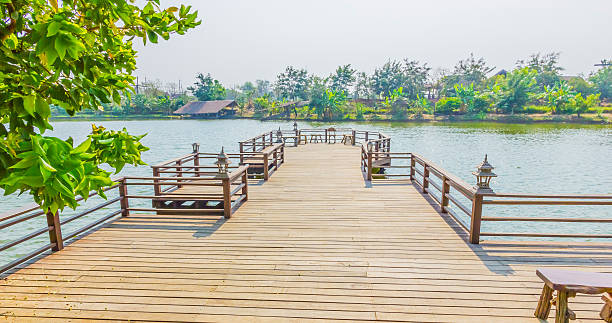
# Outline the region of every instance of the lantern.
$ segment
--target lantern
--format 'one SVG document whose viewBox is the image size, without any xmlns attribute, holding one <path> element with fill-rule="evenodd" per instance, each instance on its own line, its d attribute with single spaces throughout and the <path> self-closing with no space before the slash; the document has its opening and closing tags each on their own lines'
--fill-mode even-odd
<svg viewBox="0 0 612 323">
<path fill-rule="evenodd" d="M 368 152 L 372 152 L 373 150 L 374 143 L 370 141 L 369 142 L 368 140 L 367 145 Z"/>
<path fill-rule="evenodd" d="M 490 187 L 490 182 L 493 177 L 497 177 L 497 175 L 491 171 L 495 168 L 487 161 L 487 155 L 485 155 L 484 161 L 477 167 L 477 171 L 471 173 L 476 176 L 477 180 L 476 187 L 478 191 L 482 193 L 493 192 L 493 191 Z"/>
<path fill-rule="evenodd" d="M 276 143 L 283 143 L 283 140 L 281 128 L 279 126 L 279 128 L 276 133 L 277 140 Z"/>
<path fill-rule="evenodd" d="M 222 149 L 220 153 L 218 154 L 217 159 L 215 163 L 218 167 L 218 173 L 217 177 L 220 178 L 227 178 L 229 177 L 228 172 L 229 174 L 229 164 L 232 162 L 224 151 L 224 150 L 223 146 Z"/>
<path fill-rule="evenodd" d="M 199 145 L 200 147 L 199 143 L 194 143 L 192 144 L 193 152 L 194 153 L 198 153 L 199 151 Z"/>
</svg>

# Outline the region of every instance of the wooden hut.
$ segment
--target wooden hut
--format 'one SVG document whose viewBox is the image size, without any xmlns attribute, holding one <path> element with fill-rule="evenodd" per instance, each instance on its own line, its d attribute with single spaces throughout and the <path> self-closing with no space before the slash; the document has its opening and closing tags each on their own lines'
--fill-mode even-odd
<svg viewBox="0 0 612 323">
<path fill-rule="evenodd" d="M 228 117 L 234 116 L 236 113 L 237 102 L 233 100 L 215 100 L 213 101 L 194 101 L 186 104 L 174 112 L 175 115 L 188 116 L 186 117 L 212 119 Z"/>
</svg>

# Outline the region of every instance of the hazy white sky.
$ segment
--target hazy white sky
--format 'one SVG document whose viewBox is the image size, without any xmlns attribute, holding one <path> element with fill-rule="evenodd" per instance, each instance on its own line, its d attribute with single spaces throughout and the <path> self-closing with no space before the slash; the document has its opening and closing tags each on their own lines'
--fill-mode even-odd
<svg viewBox="0 0 612 323">
<path fill-rule="evenodd" d="M 191 84 L 198 72 L 209 73 L 227 86 L 257 79 L 274 80 L 276 75 L 288 65 L 305 68 L 310 72 L 322 76 L 327 75 L 339 65 L 351 63 L 354 67 L 369 74 L 389 59 L 409 58 L 427 62 L 433 67 L 452 67 L 458 60 L 466 57 L 472 52 L 477 56 L 485 57 L 490 65 L 511 70 L 517 60 L 538 52 L 560 51 L 565 74 L 587 73 L 594 69 L 593 64 L 604 58 L 612 58 L 612 0 L 340 0 L 186 0 L 178 1 L 161 0 L 164 7 L 181 3 L 193 5 L 204 23 L 184 36 L 176 35 L 168 41 L 145 46 L 137 45 L 139 52 L 137 75 L 142 79 L 159 79 L 165 82 L 181 80 L 183 84 Z"/>
</svg>

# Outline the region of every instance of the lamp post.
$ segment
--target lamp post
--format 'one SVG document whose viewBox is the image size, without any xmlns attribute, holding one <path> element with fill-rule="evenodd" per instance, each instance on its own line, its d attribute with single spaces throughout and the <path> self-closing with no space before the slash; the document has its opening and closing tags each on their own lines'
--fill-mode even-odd
<svg viewBox="0 0 612 323">
<path fill-rule="evenodd" d="M 222 146 L 221 152 L 218 154 L 217 159 L 215 163 L 217 165 L 218 169 L 218 173 L 215 178 L 229 178 L 229 164 L 232 162 L 224 151 L 224 149 Z"/>
<path fill-rule="evenodd" d="M 193 149 L 193 153 L 198 153 L 199 151 L 200 144 L 198 143 L 193 143 L 192 146 Z"/>
<path fill-rule="evenodd" d="M 488 162 L 486 154 L 483 162 L 477 167 L 477 171 L 476 171 L 471 174 L 475 175 L 477 180 L 476 187 L 478 193 L 493 193 L 493 191 L 490 187 L 490 182 L 493 177 L 497 177 L 497 175 L 491 171 L 495 168 Z"/>
<path fill-rule="evenodd" d="M 281 128 L 279 126 L 279 128 L 276 133 L 276 137 L 277 137 L 276 143 L 283 143 L 283 140 Z"/>
<path fill-rule="evenodd" d="M 293 125 L 293 129 L 297 134 L 298 129 L 298 125 L 296 121 L 294 121 Z"/>
</svg>

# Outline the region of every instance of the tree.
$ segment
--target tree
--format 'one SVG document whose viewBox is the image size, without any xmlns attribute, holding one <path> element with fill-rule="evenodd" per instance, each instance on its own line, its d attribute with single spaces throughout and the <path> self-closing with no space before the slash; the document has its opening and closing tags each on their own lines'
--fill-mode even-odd
<svg viewBox="0 0 612 323">
<path fill-rule="evenodd" d="M 589 108 L 596 106 L 599 102 L 600 94 L 593 94 L 589 95 L 585 98 L 582 93 L 579 93 L 569 100 L 569 106 L 571 107 L 572 111 L 576 113 L 579 118 L 581 113 L 587 112 Z"/>
<path fill-rule="evenodd" d="M 192 87 L 186 88 L 193 93 L 200 101 L 220 100 L 226 98 L 226 90 L 221 84 L 218 80 L 212 78 L 210 74 L 207 74 L 205 77 L 202 73 L 198 73 L 196 77 L 196 81 Z"/>
<path fill-rule="evenodd" d="M 431 108 L 430 101 L 424 97 L 421 97 L 419 94 L 416 99 L 412 101 L 411 106 L 412 104 L 412 110 L 416 118 L 422 118 L 425 112 L 429 112 Z"/>
<path fill-rule="evenodd" d="M 341 91 L 347 93 L 349 89 L 354 83 L 356 79 L 356 70 L 351 67 L 351 63 L 343 66 L 340 66 L 336 69 L 335 74 L 330 75 L 329 79 L 330 85 L 330 89 L 333 91 Z"/>
<path fill-rule="evenodd" d="M 569 102 L 573 97 L 574 99 L 575 93 L 571 87 L 565 82 L 560 82 L 554 86 L 545 88 L 545 93 L 540 96 L 547 100 L 552 109 L 553 114 L 563 113 Z"/>
<path fill-rule="evenodd" d="M 270 81 L 264 80 L 256 80 L 257 97 L 258 96 L 259 97 L 270 94 L 272 93 Z"/>
<path fill-rule="evenodd" d="M 593 73 L 592 73 L 589 79 L 594 85 L 596 89 L 601 95 L 601 99 L 608 99 L 608 100 L 612 99 L 612 66 L 606 66 Z"/>
<path fill-rule="evenodd" d="M 304 69 L 296 69 L 292 66 L 288 66 L 283 73 L 281 73 L 277 76 L 277 80 L 274 87 L 278 98 L 292 100 L 305 100 L 307 97 L 308 88 L 310 84 L 310 79 L 308 76 L 308 72 Z"/>
<path fill-rule="evenodd" d="M 522 68 L 526 67 L 536 71 L 537 72 L 536 81 L 542 91 L 546 87 L 552 87 L 561 80 L 560 73 L 563 69 L 558 63 L 560 55 L 560 52 L 552 52 L 547 54 L 536 53 L 531 55 L 527 60 L 519 60 L 516 64 L 518 68 Z"/>
<path fill-rule="evenodd" d="M 370 80 L 371 89 L 374 94 L 379 97 L 388 95 L 394 91 L 402 86 L 404 80 L 403 67 L 400 61 L 389 61 L 380 68 L 375 69 L 374 73 Z"/>
<path fill-rule="evenodd" d="M 475 114 L 483 112 L 486 112 L 487 108 L 489 104 L 485 95 L 474 89 L 474 84 L 472 83 L 467 87 L 463 84 L 455 84 L 455 91 L 458 98 L 462 101 L 464 109 L 468 114 Z"/>
<path fill-rule="evenodd" d="M 91 189 L 104 196 L 102 189 L 112 184 L 110 173 L 99 166 L 104 164 L 118 173 L 125 164 L 143 164 L 139 154 L 147 149 L 138 141 L 143 137 L 130 135 L 126 130 L 111 131 L 95 126 L 86 140 L 75 146 L 73 138 L 63 139 L 42 135 L 53 127 L 49 124 L 50 104 L 61 106 L 70 116 L 83 109 L 96 110 L 103 104 L 121 103 L 121 92 L 129 95 L 136 63 L 132 40 L 136 38 L 154 43 L 161 37 L 167 40 L 172 33 L 182 33 L 198 25 L 197 12 L 191 13 L 189 7 L 161 9 L 157 1 L 148 2 L 141 8 L 126 0 L 84 1 L 63 1 L 60 8 L 57 1 L 35 0 L 26 1 L 4 0 L 0 2 L 0 146 L 0 186 L 7 195 L 17 191 L 29 193 L 44 211 L 55 213 L 67 206 L 75 209 L 77 194 L 87 198 Z"/>
<path fill-rule="evenodd" d="M 489 73 L 494 70 L 495 67 L 489 67 L 484 58 L 476 58 L 472 52 L 469 57 L 463 60 L 460 60 L 456 65 L 452 74 L 455 76 L 455 82 L 461 84 L 470 85 L 468 84 L 474 83 L 477 87 L 484 81 Z"/>
<path fill-rule="evenodd" d="M 537 71 L 534 70 L 527 67 L 516 69 L 511 72 L 506 74 L 505 76 L 501 75 L 497 77 L 496 81 L 491 90 L 494 102 L 495 105 L 505 113 L 509 113 L 514 114 L 515 111 L 523 107 L 530 99 L 533 96 L 536 89 L 537 81 L 536 82 Z"/>
<path fill-rule="evenodd" d="M 365 72 L 357 73 L 355 87 L 354 98 L 358 98 L 369 99 L 373 97 L 371 89 L 372 88 L 371 84 L 370 79 L 366 73 Z"/>
<path fill-rule="evenodd" d="M 327 103 L 327 93 L 328 89 L 327 85 L 328 79 L 316 76 L 311 77 L 309 92 L 308 96 L 310 101 L 310 106 L 314 107 L 319 119 L 323 118 L 325 114 L 325 110 Z"/>
<path fill-rule="evenodd" d="M 420 96 L 425 92 L 426 88 L 427 81 L 429 77 L 429 73 L 431 69 L 426 63 L 421 64 L 417 61 L 411 61 L 405 58 L 404 63 L 404 75 L 402 85 L 406 97 L 412 99 L 416 99 Z"/>
</svg>

